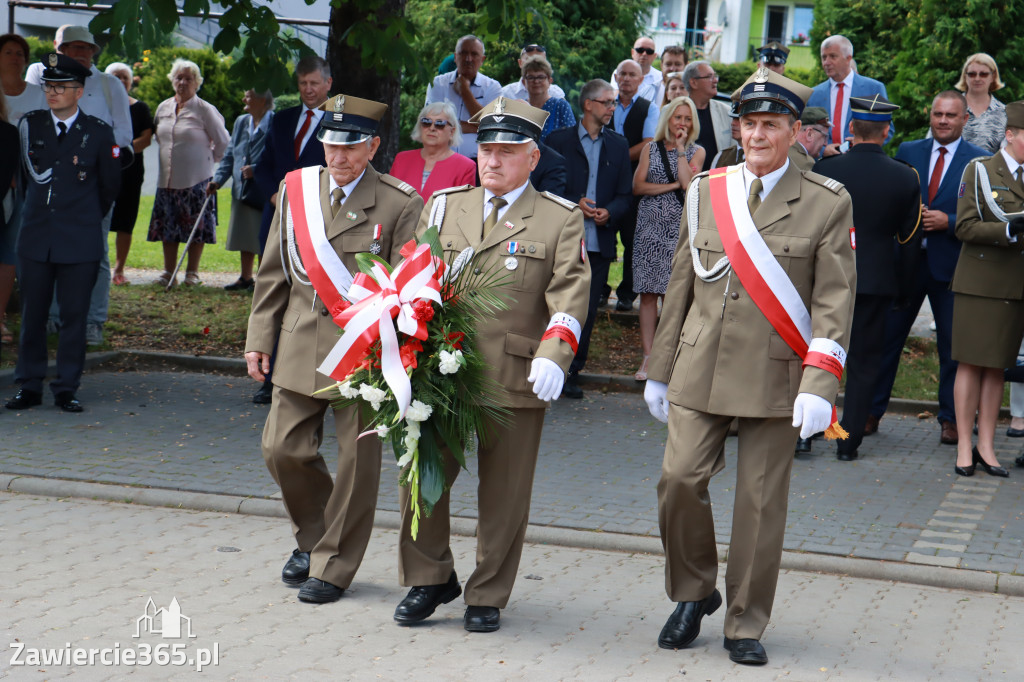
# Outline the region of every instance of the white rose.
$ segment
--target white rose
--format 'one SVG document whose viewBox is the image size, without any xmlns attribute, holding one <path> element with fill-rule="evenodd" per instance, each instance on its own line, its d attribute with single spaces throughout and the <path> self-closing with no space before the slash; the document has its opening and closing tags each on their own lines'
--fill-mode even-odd
<svg viewBox="0 0 1024 682">
<path fill-rule="evenodd" d="M 455 374 L 460 369 L 461 365 L 462 352 L 459 350 L 452 352 L 442 350 L 439 355 L 440 357 L 440 365 L 439 369 L 442 374 Z"/>
<path fill-rule="evenodd" d="M 432 412 L 432 407 L 418 400 L 413 400 L 406 413 L 406 421 L 412 423 L 426 421 L 430 416 Z M 416 430 L 419 430 L 418 425 Z"/>
<path fill-rule="evenodd" d="M 364 383 L 359 386 L 359 393 L 363 399 L 371 404 L 371 406 L 375 411 L 380 409 L 381 404 L 387 397 L 386 392 L 380 389 Z"/>
</svg>

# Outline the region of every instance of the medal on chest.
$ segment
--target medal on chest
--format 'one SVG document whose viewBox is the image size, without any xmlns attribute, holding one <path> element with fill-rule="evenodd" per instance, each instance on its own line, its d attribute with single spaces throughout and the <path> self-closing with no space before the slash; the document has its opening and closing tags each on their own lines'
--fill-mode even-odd
<svg viewBox="0 0 1024 682">
<path fill-rule="evenodd" d="M 373 241 L 370 247 L 370 252 L 374 255 L 379 255 L 382 250 L 380 240 L 382 232 L 382 224 L 375 224 L 373 231 Z"/>
<path fill-rule="evenodd" d="M 505 259 L 505 268 L 510 271 L 515 270 L 518 266 L 518 260 L 515 256 L 518 250 L 518 241 L 510 241 L 507 245 L 507 252 L 511 255 Z"/>
</svg>

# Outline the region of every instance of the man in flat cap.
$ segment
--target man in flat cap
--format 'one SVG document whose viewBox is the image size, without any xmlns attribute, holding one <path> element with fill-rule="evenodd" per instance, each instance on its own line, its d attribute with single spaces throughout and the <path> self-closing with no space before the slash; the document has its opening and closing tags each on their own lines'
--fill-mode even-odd
<svg viewBox="0 0 1024 682">
<path fill-rule="evenodd" d="M 787 61 L 790 50 L 778 41 L 772 41 L 758 48 L 758 62 L 763 65 L 768 69 L 780 75 L 784 75 L 785 71 L 785 65 Z"/>
<path fill-rule="evenodd" d="M 848 342 L 856 276 L 851 235 L 853 227 L 851 200 L 840 183 L 796 169 L 786 154 L 797 136 L 809 88 L 761 67 L 742 87 L 739 106 L 745 163 L 697 175 L 690 185 L 674 265 L 649 365 L 645 398 L 652 415 L 670 425 L 658 494 L 660 530 L 666 556 L 666 589 L 676 607 L 659 635 L 658 645 L 671 650 L 686 647 L 699 636 L 701 618 L 718 610 L 723 600 L 716 586 L 718 557 L 708 486 L 711 476 L 725 468 L 723 443 L 733 419 L 738 417 L 737 478 L 730 549 L 726 577 L 725 647 L 734 663 L 765 664 L 768 659 L 760 640 L 770 616 L 782 552 L 794 444 L 799 434 L 805 437 L 828 428 L 833 435 L 834 408 Z"/>
<path fill-rule="evenodd" d="M 387 105 L 339 94 L 321 105 L 322 115 L 316 135 L 324 150 L 327 167 L 311 166 L 290 171 L 279 185 L 275 213 L 256 282 L 245 349 L 249 375 L 263 382 L 270 368 L 270 355 L 277 344 L 272 402 L 261 442 L 268 469 L 280 487 L 297 546 L 281 571 L 283 583 L 300 587 L 299 600 L 321 604 L 338 600 L 354 578 L 371 534 L 381 466 L 381 446 L 378 438 L 355 439 L 364 428 L 357 406 L 334 411 L 338 456 L 335 484 L 318 450 L 323 438 L 323 422 L 331 395 L 314 393 L 335 383 L 318 369 L 340 337 L 334 318 L 344 306 L 342 299 L 357 272 L 356 253 L 372 253 L 398 264 L 402 245 L 412 238 L 423 201 L 411 186 L 391 176 L 376 172 L 369 163 L 380 145 L 377 129 Z"/>
<path fill-rule="evenodd" d="M 838 441 L 837 456 L 840 461 L 851 461 L 857 458 L 882 360 L 887 312 L 895 302 L 909 295 L 920 252 L 921 232 L 918 228 L 921 211 L 919 177 L 911 165 L 890 158 L 881 147 L 887 137 L 893 113 L 900 108 L 878 94 L 869 98 L 850 97 L 852 145 L 848 153 L 824 158 L 813 167 L 815 172 L 843 183 L 853 200 L 856 250 L 857 289 L 848 357 L 843 412 L 841 424 L 850 437 Z"/>
<path fill-rule="evenodd" d="M 47 372 L 46 327 L 50 305 L 55 293 L 59 309 L 59 339 L 57 353 L 57 377 L 50 385 L 57 406 L 67 412 L 81 412 L 83 408 L 76 396 L 84 366 L 88 303 L 107 242 L 101 224 L 117 196 L 121 179 L 120 150 L 109 125 L 78 108 L 90 71 L 69 57 L 53 53 L 44 57 L 42 76 L 48 109 L 31 111 L 19 121 L 24 167 L 28 180 L 18 249 L 22 303 L 22 325 L 15 379 L 21 390 L 5 404 L 8 409 L 26 409 L 42 403 L 42 383 Z"/>
<path fill-rule="evenodd" d="M 819 157 L 822 149 L 827 142 L 831 125 L 825 109 L 818 107 L 805 107 L 801 117 L 801 128 L 796 141 L 789 149 L 789 159 L 801 170 L 811 170 Z"/>
<path fill-rule="evenodd" d="M 477 348 L 487 360 L 490 377 L 506 388 L 501 404 L 511 411 L 508 424 L 487 423 L 478 435 L 478 546 L 476 566 L 466 583 L 464 627 L 469 632 L 492 632 L 500 627 L 500 611 L 508 602 L 520 560 L 528 518 L 534 472 L 547 403 L 558 398 L 587 314 L 591 274 L 585 261 L 583 215 L 576 204 L 546 192 L 537 193 L 528 178 L 538 159 L 537 144 L 547 113 L 524 102 L 500 97 L 486 105 L 471 121 L 478 126 L 478 166 L 482 186 L 455 188 L 436 193 L 421 213 L 418 232 L 437 224 L 446 258 L 473 246 L 481 269 L 499 268 L 506 273 L 510 308 L 479 324 Z M 445 491 L 429 517 L 420 520 L 417 540 L 410 538 L 411 512 L 407 487 L 403 489 L 399 557 L 400 582 L 413 587 L 398 606 L 393 617 L 402 626 L 428 619 L 438 606 L 456 599 L 462 593 L 449 544 L 449 492 Z M 453 482 L 460 468 L 451 456 L 447 463 L 448 484 Z"/>
</svg>

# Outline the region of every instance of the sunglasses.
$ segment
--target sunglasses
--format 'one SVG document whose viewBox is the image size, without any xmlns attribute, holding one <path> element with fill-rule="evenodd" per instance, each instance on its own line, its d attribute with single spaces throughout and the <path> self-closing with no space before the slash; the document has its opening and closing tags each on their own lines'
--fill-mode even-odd
<svg viewBox="0 0 1024 682">
<path fill-rule="evenodd" d="M 639 54 L 654 55 L 657 51 L 653 48 L 643 47 L 634 47 L 633 50 Z"/>
<path fill-rule="evenodd" d="M 433 120 L 427 117 L 425 117 L 420 119 L 420 123 L 423 128 L 429 128 L 432 124 L 436 130 L 443 130 L 447 125 L 452 125 L 449 121 L 445 120 Z"/>
<path fill-rule="evenodd" d="M 536 44 L 531 44 L 523 47 L 523 52 L 528 54 L 534 52 L 539 52 L 546 53 L 546 47 L 542 45 Z"/>
<path fill-rule="evenodd" d="M 983 72 L 969 71 L 965 74 L 970 78 L 985 78 L 991 75 L 991 72 Z"/>
</svg>

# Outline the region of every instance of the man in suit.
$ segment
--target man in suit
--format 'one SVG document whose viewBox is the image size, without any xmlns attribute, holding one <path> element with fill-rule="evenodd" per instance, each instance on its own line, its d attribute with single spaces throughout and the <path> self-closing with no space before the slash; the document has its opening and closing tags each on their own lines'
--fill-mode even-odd
<svg viewBox="0 0 1024 682">
<path fill-rule="evenodd" d="M 847 367 L 842 426 L 850 436 L 837 444 L 837 457 L 841 462 L 857 459 L 882 358 L 886 315 L 895 300 L 901 300 L 910 289 L 920 252 L 921 233 L 918 229 L 921 210 L 919 178 L 912 167 L 888 157 L 882 149 L 893 113 L 900 108 L 881 97 L 863 98 L 851 97 L 851 130 L 854 140 L 848 153 L 823 159 L 814 166 L 814 171 L 843 183 L 853 199 L 857 274 L 857 288 Z"/>
<path fill-rule="evenodd" d="M 886 86 L 879 81 L 857 74 L 853 68 L 853 45 L 846 37 L 837 34 L 827 38 L 821 43 L 820 50 L 822 67 L 828 77 L 825 81 L 815 86 L 807 105 L 824 108 L 833 124 L 832 135 L 824 150 L 824 155 L 829 156 L 840 153 L 840 147 L 848 134 L 851 117 L 849 102 L 850 97 L 862 97 L 869 98 L 876 94 L 887 98 Z M 894 126 L 890 125 L 890 131 L 885 143 L 891 140 L 894 133 Z"/>
<path fill-rule="evenodd" d="M 682 79 L 690 98 L 694 101 L 700 125 L 700 132 L 696 142 L 706 150 L 705 161 L 702 171 L 710 169 L 719 150 L 724 150 L 733 145 L 730 114 L 730 107 L 717 99 L 718 75 L 708 61 L 695 61 L 688 64 L 683 73 Z"/>
<path fill-rule="evenodd" d="M 583 213 L 586 248 L 591 275 L 589 306 L 578 349 L 570 367 L 563 392 L 566 398 L 581 398 L 583 394 L 577 379 L 585 364 L 603 283 L 607 281 L 609 267 L 616 257 L 616 241 L 614 227 L 632 207 L 632 178 L 628 144 L 624 137 L 608 128 L 616 102 L 612 86 L 601 78 L 585 83 L 580 93 L 580 106 L 583 114 L 578 125 L 554 131 L 548 136 L 548 144 L 560 152 L 566 159 L 569 180 L 564 197 L 578 204 Z"/>
<path fill-rule="evenodd" d="M 119 193 L 121 177 L 120 151 L 110 126 L 78 108 L 90 70 L 66 55 L 50 53 L 43 61 L 42 78 L 48 109 L 28 112 L 20 122 L 24 169 L 29 178 L 17 251 L 19 259 L 22 306 L 22 324 L 15 378 L 21 390 L 5 404 L 8 409 L 25 409 L 42 403 L 42 386 L 47 370 L 46 324 L 50 305 L 56 291 L 60 322 L 57 355 L 57 377 L 50 385 L 57 406 L 67 412 L 80 412 L 84 409 L 75 396 L 83 372 L 89 302 L 104 251 L 103 220 Z"/>
<path fill-rule="evenodd" d="M 886 319 L 885 346 L 867 428 L 867 432 L 874 432 L 887 407 L 905 343 L 924 298 L 928 298 L 936 326 L 936 336 L 940 366 L 938 397 L 939 407 L 940 443 L 956 445 L 958 438 L 953 392 L 957 364 L 951 356 L 953 295 L 950 288 L 961 247 L 954 233 L 957 214 L 958 190 L 964 170 L 971 159 L 990 155 L 962 138 L 963 128 L 968 119 L 967 103 L 963 95 L 954 89 L 939 93 L 933 100 L 930 115 L 931 138 L 901 143 L 895 158 L 913 166 L 920 178 L 921 219 L 923 262 L 918 268 L 904 306 L 890 310 Z"/>
<path fill-rule="evenodd" d="M 479 269 L 503 268 L 509 275 L 510 307 L 478 323 L 477 349 L 486 359 L 490 377 L 506 389 L 501 404 L 510 410 L 507 424 L 487 422 L 480 432 L 476 568 L 466 583 L 464 627 L 469 632 L 491 632 L 500 628 L 500 609 L 506 606 L 515 580 L 528 521 L 532 484 L 547 402 L 557 399 L 581 334 L 581 320 L 586 313 L 590 274 L 582 258 L 583 216 L 574 202 L 533 190 L 528 177 L 539 156 L 536 144 L 548 114 L 521 101 L 498 97 L 471 119 L 479 128 L 479 172 L 482 186 L 454 188 L 434 195 L 420 217 L 418 232 L 426 231 L 440 202 L 445 203 L 439 238 L 447 258 L 473 246 Z M 449 544 L 449 492 L 444 492 L 430 516 L 420 520 L 417 540 L 410 536 L 411 511 L 408 488 L 403 488 L 399 556 L 400 583 L 412 587 L 393 614 L 397 624 L 408 625 L 427 619 L 439 605 L 455 600 L 462 593 Z M 450 455 L 446 464 L 448 484 L 459 474 L 459 466 Z"/>
<path fill-rule="evenodd" d="M 378 438 L 356 439 L 365 427 L 356 406 L 334 411 L 338 456 L 335 484 L 318 450 L 323 438 L 323 421 L 332 394 L 315 394 L 335 382 L 317 369 L 337 342 L 339 329 L 334 320 L 354 273 L 358 272 L 356 253 L 375 253 L 397 264 L 402 245 L 412 238 L 423 201 L 412 187 L 389 175 L 378 174 L 369 163 L 378 148 L 377 127 L 387 105 L 340 94 L 323 103 L 316 144 L 323 143 L 326 168 L 308 167 L 290 172 L 276 191 L 278 199 L 266 251 L 256 282 L 245 349 L 248 372 L 255 380 L 266 381 L 272 351 L 277 348 L 272 401 L 262 439 L 263 458 L 280 489 L 297 545 L 282 570 L 282 581 L 300 587 L 299 600 L 321 604 L 339 599 L 357 571 L 372 530 L 381 465 L 381 445 Z M 320 210 L 306 208 L 313 201 Z M 306 239 L 295 237 L 305 231 Z"/>
<path fill-rule="evenodd" d="M 538 147 L 541 153 L 539 162 L 530 175 L 530 180 L 535 189 L 540 192 L 548 191 L 558 196 L 564 196 L 566 184 L 566 160 L 559 152 L 547 145 L 538 141 Z"/>
<path fill-rule="evenodd" d="M 327 99 L 332 83 L 329 64 L 320 57 L 313 55 L 301 58 L 295 69 L 301 104 L 276 113 L 271 122 L 264 143 L 264 150 L 255 166 L 254 179 L 262 194 L 270 199 L 264 204 L 260 233 L 260 252 L 261 266 L 272 220 L 275 214 L 278 188 L 287 173 L 298 168 L 326 165 L 323 146 L 314 139 L 318 124 L 323 115 L 320 105 Z M 269 373 L 267 379 L 252 398 L 255 404 L 270 404 L 273 387 Z"/>
<path fill-rule="evenodd" d="M 645 398 L 652 415 L 670 426 L 658 495 L 660 529 L 666 557 L 666 589 L 676 607 L 660 633 L 658 645 L 671 650 L 686 647 L 699 636 L 701 619 L 719 608 L 723 599 L 716 588 L 718 557 L 708 482 L 724 465 L 724 441 L 733 419 L 738 417 L 737 477 L 726 585 L 725 647 L 734 663 L 765 664 L 768 659 L 760 640 L 770 616 L 782 553 L 794 443 L 798 434 L 806 437 L 831 425 L 850 330 L 856 275 L 850 235 L 854 223 L 850 197 L 838 182 L 797 170 L 786 155 L 800 128 L 799 117 L 811 90 L 762 66 L 742 87 L 739 108 L 746 160 L 743 166 L 697 175 L 688 188 L 687 204 L 698 211 L 698 224 L 689 224 L 690 212 L 684 212 L 680 238 L 649 365 Z"/>
<path fill-rule="evenodd" d="M 656 129 L 659 112 L 657 105 L 638 95 L 638 89 L 643 79 L 640 65 L 630 58 L 620 63 L 615 73 L 618 90 L 612 121 L 615 132 L 625 137 L 629 145 L 631 172 L 635 172 L 643 146 L 652 140 Z M 615 225 L 623 245 L 623 258 L 622 279 L 616 290 L 618 300 L 615 308 L 620 311 L 631 311 L 636 294 L 633 290 L 632 258 L 637 206 L 639 199 L 634 199 L 629 210 Z M 602 282 L 602 293 L 607 297 L 606 282 Z"/>
</svg>

